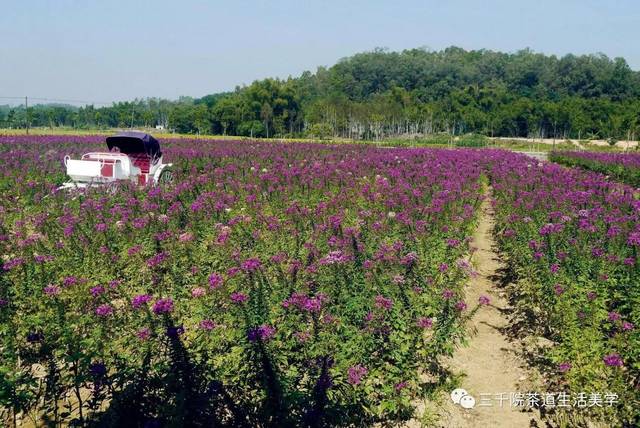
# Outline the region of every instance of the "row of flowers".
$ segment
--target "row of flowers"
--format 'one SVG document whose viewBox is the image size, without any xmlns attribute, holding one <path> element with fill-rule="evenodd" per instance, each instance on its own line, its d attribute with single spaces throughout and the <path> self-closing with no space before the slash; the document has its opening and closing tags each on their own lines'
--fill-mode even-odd
<svg viewBox="0 0 640 428">
<path fill-rule="evenodd" d="M 574 166 L 600 173 L 635 187 L 640 187 L 640 153 L 636 152 L 630 153 L 587 152 L 569 151 L 567 152 L 552 152 L 550 155 L 550 160 L 572 167 Z"/>
<path fill-rule="evenodd" d="M 620 405 L 614 410 L 591 409 L 591 416 L 604 418 L 615 425 L 636 426 L 640 421 L 640 413 L 636 404 L 640 396 L 640 335 L 637 328 L 640 322 L 640 265 L 638 261 L 640 244 L 640 201 L 634 188 L 607 180 L 606 176 L 578 169 L 571 169 L 552 163 L 537 163 L 512 154 L 508 163 L 504 162 L 504 154 L 489 162 L 488 170 L 491 178 L 497 222 L 496 234 L 517 282 L 511 289 L 516 312 L 514 329 L 549 340 L 539 367 L 550 381 L 549 387 L 561 390 L 601 392 L 611 391 L 620 395 Z"/>
</svg>

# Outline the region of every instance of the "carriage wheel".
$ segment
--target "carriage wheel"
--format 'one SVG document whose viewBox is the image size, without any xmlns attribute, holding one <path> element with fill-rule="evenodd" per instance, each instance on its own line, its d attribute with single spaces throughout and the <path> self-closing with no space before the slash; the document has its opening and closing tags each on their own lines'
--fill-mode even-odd
<svg viewBox="0 0 640 428">
<path fill-rule="evenodd" d="M 157 184 L 162 186 L 171 184 L 174 180 L 174 176 L 172 168 L 166 167 L 161 171 L 159 178 L 158 176 Z"/>
</svg>

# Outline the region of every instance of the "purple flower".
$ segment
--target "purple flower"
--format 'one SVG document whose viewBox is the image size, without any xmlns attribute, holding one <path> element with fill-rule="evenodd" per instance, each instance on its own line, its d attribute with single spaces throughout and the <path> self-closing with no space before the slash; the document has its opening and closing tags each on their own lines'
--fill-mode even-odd
<svg viewBox="0 0 640 428">
<path fill-rule="evenodd" d="M 128 255 L 131 256 L 132 256 L 140 252 L 142 248 L 140 245 L 135 245 L 127 250 Z"/>
<path fill-rule="evenodd" d="M 628 245 L 636 246 L 640 246 L 640 232 L 636 231 L 629 234 L 627 241 Z"/>
<path fill-rule="evenodd" d="M 287 308 L 294 307 L 300 310 L 310 312 L 320 312 L 323 302 L 327 301 L 327 296 L 323 293 L 318 293 L 318 295 L 314 297 L 310 297 L 304 294 L 300 293 L 293 293 L 290 297 L 286 299 L 282 302 L 282 307 Z"/>
<path fill-rule="evenodd" d="M 100 305 L 96 308 L 95 313 L 99 316 L 104 317 L 109 316 L 113 314 L 113 308 L 108 304 L 104 304 Z"/>
<path fill-rule="evenodd" d="M 79 282 L 77 278 L 73 276 L 68 277 L 64 278 L 63 282 L 63 286 L 68 287 L 76 284 Z"/>
<path fill-rule="evenodd" d="M 381 295 L 377 295 L 375 298 L 375 305 L 376 307 L 381 309 L 388 310 L 393 306 L 393 300 L 389 298 L 385 298 L 385 297 Z"/>
<path fill-rule="evenodd" d="M 216 323 L 213 321 L 209 319 L 205 319 L 201 321 L 200 320 L 199 327 L 203 330 L 209 331 L 212 330 L 216 327 Z"/>
<path fill-rule="evenodd" d="M 621 326 L 623 331 L 629 331 L 634 329 L 634 324 L 631 323 L 627 321 L 624 321 Z"/>
<path fill-rule="evenodd" d="M 163 262 L 168 258 L 168 254 L 166 252 L 162 252 L 153 256 L 147 260 L 147 265 L 151 268 L 157 266 Z"/>
<path fill-rule="evenodd" d="M 50 284 L 45 287 L 44 288 L 43 290 L 46 295 L 50 297 L 53 297 L 59 294 L 61 291 L 60 287 Z"/>
<path fill-rule="evenodd" d="M 461 300 L 462 301 L 458 301 L 455 306 L 458 311 L 462 311 L 466 310 L 467 306 L 465 302 Z"/>
<path fill-rule="evenodd" d="M 348 383 L 355 386 L 360 384 L 363 378 L 368 372 L 367 368 L 361 365 L 356 365 L 348 368 Z"/>
<path fill-rule="evenodd" d="M 15 258 L 8 261 L 3 264 L 3 270 L 8 271 L 12 269 L 20 266 L 24 263 L 24 259 L 20 258 Z"/>
<path fill-rule="evenodd" d="M 449 289 L 445 289 L 442 293 L 442 297 L 447 300 L 453 297 L 454 296 L 454 292 L 453 291 Z"/>
<path fill-rule="evenodd" d="M 615 353 L 611 353 L 613 354 L 606 355 L 603 359 L 605 365 L 612 367 L 620 367 L 624 364 L 619 354 Z"/>
<path fill-rule="evenodd" d="M 402 265 L 409 267 L 413 266 L 418 260 L 418 256 L 416 252 L 410 252 L 405 255 L 400 261 Z"/>
<path fill-rule="evenodd" d="M 318 262 L 320 265 L 324 265 L 343 264 L 349 262 L 352 258 L 339 250 L 334 251 L 330 251 L 328 255 L 320 259 Z"/>
<path fill-rule="evenodd" d="M 478 301 L 480 305 L 489 305 L 490 303 L 490 298 L 487 296 L 483 295 L 479 297 Z"/>
<path fill-rule="evenodd" d="M 251 329 L 247 332 L 247 336 L 250 341 L 254 342 L 259 340 L 266 341 L 272 338 L 275 334 L 276 329 L 274 327 L 264 324 L 257 327 Z"/>
<path fill-rule="evenodd" d="M 165 298 L 157 300 L 153 306 L 153 312 L 156 314 L 161 314 L 168 313 L 172 312 L 174 307 L 174 303 L 172 299 L 170 298 Z"/>
<path fill-rule="evenodd" d="M 249 273 L 249 272 L 253 272 L 257 270 L 261 267 L 261 262 L 259 259 L 255 258 L 252 258 L 245 260 L 241 265 L 242 270 Z"/>
<path fill-rule="evenodd" d="M 34 261 L 39 264 L 54 260 L 54 258 L 53 256 L 45 255 L 38 255 L 34 256 Z"/>
<path fill-rule="evenodd" d="M 150 295 L 145 294 L 141 294 L 136 296 L 132 298 L 131 303 L 134 308 L 137 309 L 141 308 L 144 305 L 149 302 L 152 298 Z"/>
<path fill-rule="evenodd" d="M 105 290 L 103 286 L 98 286 L 91 288 L 91 290 L 90 291 L 93 297 L 97 297 L 104 293 Z"/>
<path fill-rule="evenodd" d="M 431 328 L 433 324 L 433 320 L 430 318 L 425 317 L 421 317 L 417 320 L 416 325 L 419 327 L 425 329 Z"/>
<path fill-rule="evenodd" d="M 558 296 L 562 295 L 565 291 L 563 287 L 559 284 L 555 284 L 557 285 L 554 285 L 554 293 Z"/>
<path fill-rule="evenodd" d="M 215 289 L 219 287 L 223 284 L 223 276 L 217 273 L 213 273 L 211 274 L 210 274 L 208 279 L 209 281 L 209 285 L 211 289 Z"/>
<path fill-rule="evenodd" d="M 230 299 L 231 299 L 233 303 L 240 304 L 242 304 L 247 301 L 248 297 L 246 294 L 239 292 L 235 292 L 230 295 Z"/>
<path fill-rule="evenodd" d="M 100 223 L 95 225 L 95 230 L 98 232 L 105 232 L 107 229 L 108 228 L 106 224 L 104 223 Z"/>
<path fill-rule="evenodd" d="M 445 272 L 447 271 L 449 267 L 447 263 L 441 263 L 439 266 L 439 271 L 444 273 Z"/>
<path fill-rule="evenodd" d="M 402 381 L 397 383 L 394 385 L 394 388 L 396 392 L 400 392 L 400 391 L 408 386 L 408 382 L 406 381 Z"/>
<path fill-rule="evenodd" d="M 608 313 L 608 320 L 612 322 L 613 322 L 617 321 L 621 319 L 621 315 L 618 313 L 613 311 Z"/>
</svg>

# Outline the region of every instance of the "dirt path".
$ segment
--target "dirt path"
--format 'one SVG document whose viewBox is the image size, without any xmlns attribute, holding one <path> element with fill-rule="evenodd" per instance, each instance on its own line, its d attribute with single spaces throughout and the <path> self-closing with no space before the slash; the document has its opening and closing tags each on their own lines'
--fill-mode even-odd
<svg viewBox="0 0 640 428">
<path fill-rule="evenodd" d="M 483 202 L 480 221 L 474 237 L 474 245 L 477 249 L 472 259 L 479 273 L 475 278 L 471 278 L 466 293 L 466 302 L 470 310 L 477 305 L 480 296 L 490 297 L 490 304 L 481 307 L 468 324 L 469 339 L 468 346 L 460 347 L 449 362 L 450 369 L 455 373 L 460 373 L 464 375 L 460 386 L 476 399 L 475 408 L 467 409 L 452 403 L 451 399 L 447 398 L 438 426 L 459 428 L 470 427 L 505 427 L 512 428 L 542 426 L 534 413 L 523 413 L 516 407 L 510 406 L 510 393 L 523 392 L 527 390 L 520 384 L 527 383 L 527 372 L 523 369 L 524 363 L 516 357 L 517 345 L 511 342 L 500 330 L 509 324 L 504 309 L 508 306 L 495 281 L 496 274 L 501 265 L 498 254 L 494 250 L 492 231 L 494 223 L 493 212 L 488 198 Z M 500 400 L 496 397 L 504 392 L 507 399 L 500 407 Z"/>
</svg>

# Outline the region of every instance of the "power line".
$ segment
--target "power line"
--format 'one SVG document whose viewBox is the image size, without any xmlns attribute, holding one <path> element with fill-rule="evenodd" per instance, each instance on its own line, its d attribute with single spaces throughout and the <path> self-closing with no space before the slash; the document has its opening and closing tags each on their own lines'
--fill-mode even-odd
<svg viewBox="0 0 640 428">
<path fill-rule="evenodd" d="M 100 105 L 109 105 L 113 103 L 105 102 L 100 102 L 84 100 L 66 99 L 59 99 L 41 98 L 31 97 L 32 100 L 34 100 L 52 102 L 77 103 L 93 104 Z"/>
<path fill-rule="evenodd" d="M 110 102 L 106 102 L 86 100 L 70 99 L 40 98 L 42 97 L 28 97 L 32 100 L 42 101 L 47 102 L 72 103 L 83 103 L 87 105 L 110 105 L 114 103 Z M 9 99 L 22 100 L 26 97 L 22 96 L 18 97 L 14 96 L 0 96 L 0 99 Z"/>
</svg>

